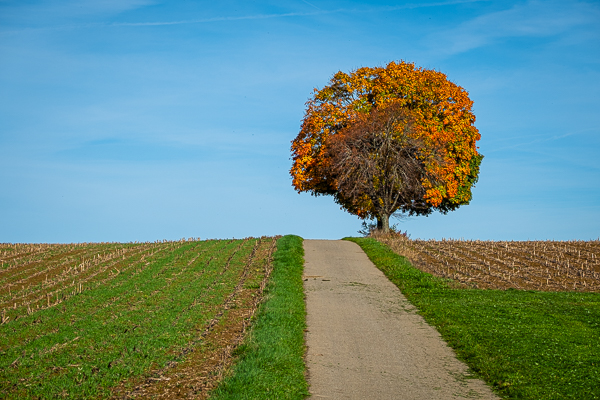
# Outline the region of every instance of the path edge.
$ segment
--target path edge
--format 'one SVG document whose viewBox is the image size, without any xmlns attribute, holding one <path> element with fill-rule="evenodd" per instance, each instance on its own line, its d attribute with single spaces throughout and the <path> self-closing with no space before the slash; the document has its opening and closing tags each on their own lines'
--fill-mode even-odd
<svg viewBox="0 0 600 400">
<path fill-rule="evenodd" d="M 344 237 L 342 240 L 350 241 L 356 243 L 365 253 L 371 261 L 400 291 L 415 308 L 417 313 L 422 316 L 427 324 L 437 331 L 442 339 L 455 355 L 457 359 L 467 366 L 468 372 L 464 379 L 479 379 L 485 383 L 490 389 L 494 395 L 504 399 L 505 395 L 498 390 L 488 375 L 473 366 L 466 355 L 459 349 L 457 349 L 440 328 L 415 300 L 415 296 L 421 291 L 426 291 L 452 289 L 449 285 L 449 280 L 436 277 L 413 266 L 411 262 L 405 257 L 396 253 L 387 245 L 378 241 L 374 238 Z M 415 287 L 404 282 L 401 277 L 393 275 L 391 270 L 385 267 L 384 263 L 390 263 L 401 264 L 404 269 L 403 273 L 419 283 Z M 373 245 L 381 247 L 387 254 L 380 256 L 376 255 Z"/>
</svg>

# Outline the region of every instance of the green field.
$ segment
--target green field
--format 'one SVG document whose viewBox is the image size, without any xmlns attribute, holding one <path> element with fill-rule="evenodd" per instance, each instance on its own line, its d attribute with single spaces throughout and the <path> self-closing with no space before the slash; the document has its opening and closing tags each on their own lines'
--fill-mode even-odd
<svg viewBox="0 0 600 400">
<path fill-rule="evenodd" d="M 274 238 L 248 239 L 240 240 L 220 240 L 116 244 L 30 245 L 0 245 L 0 306 L 3 310 L 0 328 L 0 392 L 3 398 L 104 398 L 142 388 L 150 382 L 167 380 L 170 369 L 175 370 L 194 354 L 213 351 L 215 347 L 227 347 L 210 336 L 215 332 L 236 344 L 247 326 L 266 282 L 275 245 Z M 208 368 L 204 381 L 195 381 L 196 387 L 186 388 L 202 393 L 211 388 L 231 357 L 224 357 L 223 363 Z M 227 331 L 227 324 L 242 325 L 242 332 Z M 242 306 L 250 309 L 244 314 L 234 314 Z"/>
<path fill-rule="evenodd" d="M 406 260 L 375 239 L 351 239 L 359 244 L 369 257 L 419 310 L 428 323 L 436 327 L 442 336 L 475 373 L 495 388 L 502 397 L 516 399 L 600 399 L 600 293 L 578 292 L 546 292 L 515 290 L 483 290 L 462 288 L 446 279 L 437 278 L 414 267 Z"/>
</svg>

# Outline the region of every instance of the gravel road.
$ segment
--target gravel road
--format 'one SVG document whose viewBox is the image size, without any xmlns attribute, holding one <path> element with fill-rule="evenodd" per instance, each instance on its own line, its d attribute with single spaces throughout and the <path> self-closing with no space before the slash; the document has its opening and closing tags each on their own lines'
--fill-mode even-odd
<svg viewBox="0 0 600 400">
<path fill-rule="evenodd" d="M 357 244 L 346 241 L 304 240 L 305 268 L 304 274 L 307 309 L 307 361 L 311 394 L 313 398 L 341 399 L 400 399 L 413 400 L 452 399 L 498 399 L 482 381 L 471 377 L 466 366 L 456 358 L 454 353 L 441 338 L 437 331 L 426 323 L 401 293 L 370 261 Z"/>
</svg>

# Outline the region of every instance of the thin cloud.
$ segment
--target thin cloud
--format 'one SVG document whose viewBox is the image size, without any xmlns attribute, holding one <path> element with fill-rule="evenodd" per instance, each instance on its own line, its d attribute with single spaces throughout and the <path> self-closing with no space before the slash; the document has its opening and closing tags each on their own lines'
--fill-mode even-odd
<svg viewBox="0 0 600 400">
<path fill-rule="evenodd" d="M 370 13 L 395 11 L 405 9 L 409 9 L 433 7 L 447 6 L 459 4 L 479 2 L 488 0 L 458 0 L 445 2 L 427 3 L 418 3 L 395 6 L 367 8 L 341 8 L 330 10 L 321 9 L 303 0 L 306 3 L 318 9 L 318 11 L 306 12 L 298 12 L 267 14 L 262 14 L 233 17 L 229 16 L 177 21 L 149 22 L 126 22 L 109 24 L 112 26 L 149 26 L 168 25 L 191 24 L 217 22 L 226 21 L 249 20 L 296 17 L 300 17 L 340 13 Z"/>
<path fill-rule="evenodd" d="M 111 26 L 152 26 L 171 25 L 192 24 L 227 21 L 249 20 L 266 19 L 277 18 L 310 16 L 320 14 L 339 12 L 335 11 L 324 11 L 306 12 L 302 13 L 300 12 L 273 14 L 263 14 L 243 16 L 233 17 L 216 17 L 200 19 L 175 21 L 142 22 L 131 22 L 113 23 L 107 25 Z"/>
<path fill-rule="evenodd" d="M 410 9 L 449 6 L 461 4 L 488 1 L 489 0 L 458 0 L 442 2 L 426 3 L 414 3 L 396 6 L 361 8 L 340 8 L 331 10 L 321 9 L 303 0 L 306 3 L 316 8 L 316 11 L 306 12 L 297 12 L 247 15 L 243 16 L 222 16 L 187 20 L 167 21 L 122 22 L 104 23 L 96 23 L 66 24 L 58 26 L 36 28 L 30 27 L 1 32 L 0 34 L 16 34 L 22 32 L 53 30 L 59 30 L 82 29 L 106 26 L 107 27 L 126 27 L 161 26 L 208 23 L 235 21 L 269 19 L 279 18 L 306 17 L 321 15 L 343 13 L 366 13 L 389 12 Z M 145 4 L 142 0 L 131 0 L 131 5 L 138 5 Z"/>
<path fill-rule="evenodd" d="M 486 154 L 511 149 L 520 148 L 525 146 L 529 146 L 542 143 L 550 142 L 562 139 L 568 137 L 585 133 L 592 131 L 596 131 L 596 129 L 587 129 L 567 133 L 560 135 L 554 135 L 550 137 L 545 136 L 541 138 L 527 142 L 519 143 L 512 145 L 493 149 L 486 151 Z"/>
<path fill-rule="evenodd" d="M 504 38 L 517 37 L 542 37 L 560 34 L 574 27 L 584 25 L 597 23 L 600 17 L 600 9 L 596 6 L 588 3 L 572 2 L 552 2 L 530 1 L 525 4 L 519 4 L 510 9 L 479 16 L 452 29 L 431 35 L 428 41 L 438 47 L 440 52 L 450 55 L 464 52 L 487 45 Z"/>
<path fill-rule="evenodd" d="M 301 0 L 305 3 L 317 9 L 322 10 L 322 9 L 313 4 L 308 2 L 309 1 L 303 0 Z"/>
</svg>

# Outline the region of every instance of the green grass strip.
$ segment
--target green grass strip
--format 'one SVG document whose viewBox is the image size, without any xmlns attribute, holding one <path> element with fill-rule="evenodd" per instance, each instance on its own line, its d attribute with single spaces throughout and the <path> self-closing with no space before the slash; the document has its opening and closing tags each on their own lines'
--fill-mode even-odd
<svg viewBox="0 0 600 400">
<path fill-rule="evenodd" d="M 251 332 L 245 342 L 236 350 L 239 360 L 232 372 L 211 395 L 211 399 L 302 399 L 309 395 L 305 374 L 304 355 L 305 351 L 304 334 L 306 315 L 302 276 L 304 260 L 303 256 L 302 237 L 288 235 L 279 239 L 273 262 L 273 271 L 269 282 L 265 290 L 265 300 L 258 310 Z"/>
<path fill-rule="evenodd" d="M 501 397 L 519 399 L 600 399 L 600 294 L 575 292 L 536 292 L 532 291 L 459 289 L 451 287 L 448 282 L 414 268 L 407 259 L 396 254 L 386 246 L 371 238 L 347 238 L 360 245 L 371 260 L 402 292 L 418 309 L 427 322 L 436 327 L 442 336 L 475 373 L 491 385 Z"/>
</svg>

